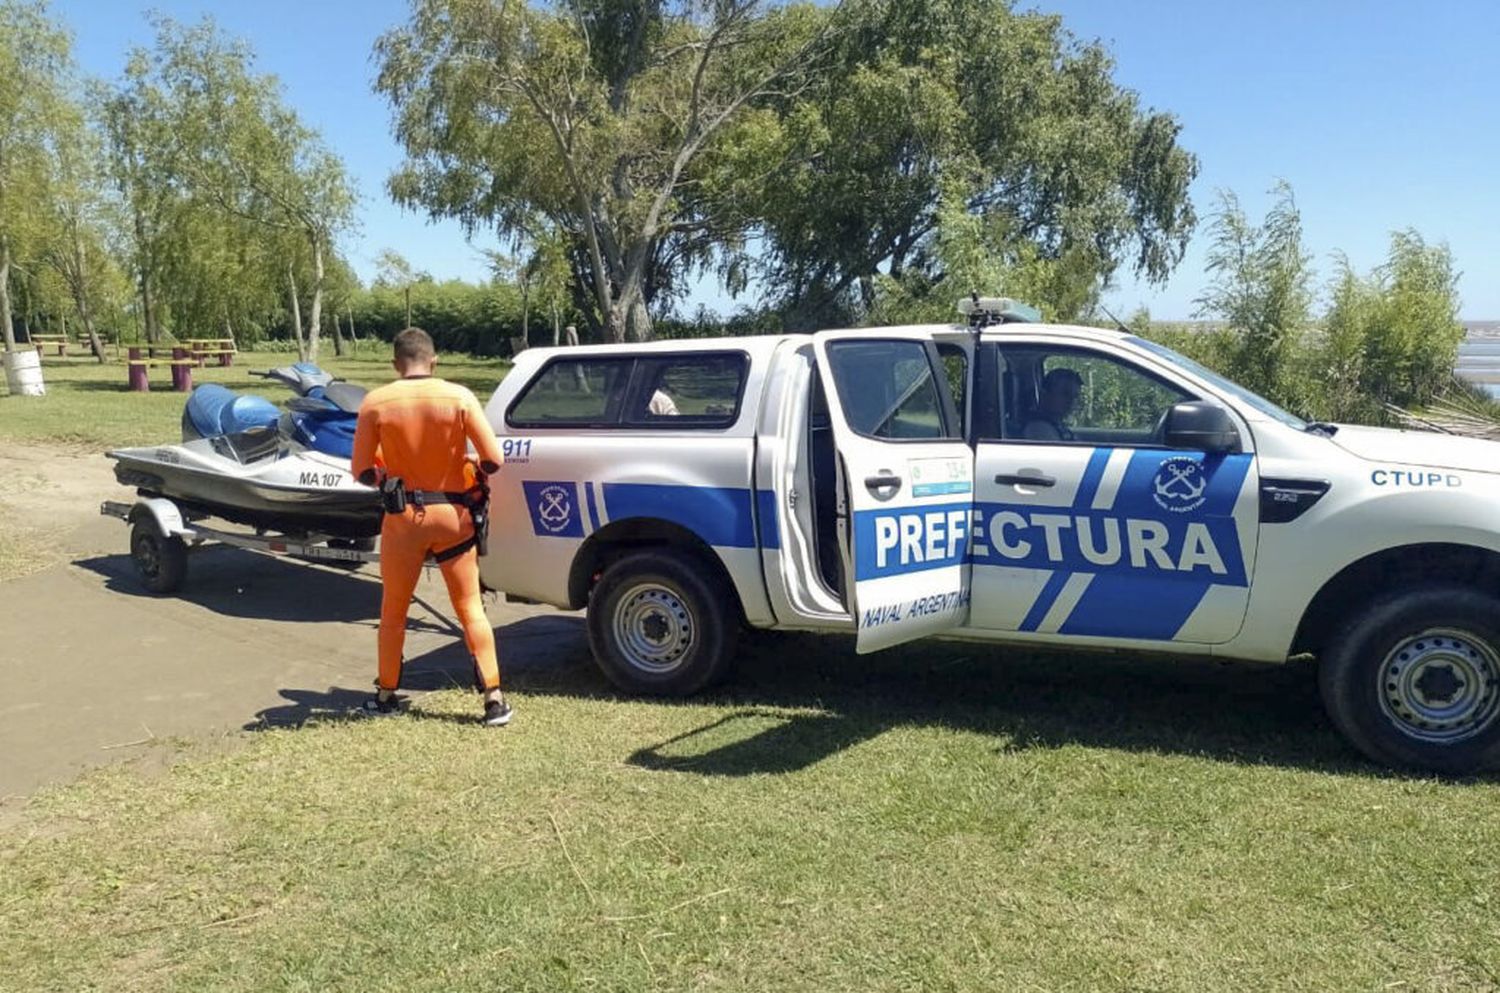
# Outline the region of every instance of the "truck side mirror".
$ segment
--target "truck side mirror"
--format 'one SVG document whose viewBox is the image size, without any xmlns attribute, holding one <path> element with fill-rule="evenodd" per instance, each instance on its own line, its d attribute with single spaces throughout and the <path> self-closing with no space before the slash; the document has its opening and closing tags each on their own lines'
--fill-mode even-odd
<svg viewBox="0 0 1500 993">
<path fill-rule="evenodd" d="M 1191 401 L 1177 404 L 1167 414 L 1163 440 L 1167 447 L 1175 449 L 1201 451 L 1207 453 L 1231 453 L 1240 451 L 1241 438 L 1227 411 L 1219 405 L 1204 401 Z"/>
</svg>

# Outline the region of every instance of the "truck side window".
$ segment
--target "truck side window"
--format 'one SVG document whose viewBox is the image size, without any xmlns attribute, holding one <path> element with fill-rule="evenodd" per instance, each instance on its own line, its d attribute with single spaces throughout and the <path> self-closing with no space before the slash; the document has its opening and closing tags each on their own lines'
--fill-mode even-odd
<svg viewBox="0 0 1500 993">
<path fill-rule="evenodd" d="M 829 344 L 828 356 L 845 418 L 854 432 L 873 438 L 911 440 L 959 437 L 946 424 L 938 385 L 926 346 L 916 341 L 866 341 L 844 340 Z"/>
<path fill-rule="evenodd" d="M 949 343 L 940 343 L 937 347 L 943 363 L 945 378 L 959 416 L 959 435 L 967 437 L 969 413 L 967 403 L 969 384 L 969 366 L 967 353 L 962 347 Z"/>
<path fill-rule="evenodd" d="M 610 426 L 618 420 L 619 410 L 635 359 L 623 358 L 560 359 L 550 362 L 523 391 L 508 413 L 507 422 L 516 427 L 580 426 Z"/>
<path fill-rule="evenodd" d="M 1110 444 L 1124 446 L 1148 446 L 1162 444 L 1160 434 L 1166 413 L 1176 404 L 1192 398 L 1184 391 L 1129 363 L 1088 349 L 1005 346 L 1001 347 L 1005 440 L 1068 444 Z"/>
<path fill-rule="evenodd" d="M 668 357 L 639 359 L 636 390 L 624 421 L 633 425 L 685 428 L 727 427 L 732 424 L 739 409 L 747 372 L 748 358 L 742 353 L 691 353 Z"/>
</svg>

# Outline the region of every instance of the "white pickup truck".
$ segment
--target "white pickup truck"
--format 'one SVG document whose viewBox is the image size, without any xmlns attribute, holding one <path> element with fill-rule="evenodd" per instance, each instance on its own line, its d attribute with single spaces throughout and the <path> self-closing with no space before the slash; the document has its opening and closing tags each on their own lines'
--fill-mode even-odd
<svg viewBox="0 0 1500 993">
<path fill-rule="evenodd" d="M 1500 445 L 1438 434 L 1307 423 L 1171 350 L 1125 332 L 1015 321 L 1004 300 L 971 306 L 968 323 L 525 351 L 486 407 L 507 458 L 495 481 L 485 584 L 514 598 L 586 610 L 591 649 L 606 675 L 628 691 L 687 695 L 726 673 L 741 627 L 853 633 L 862 653 L 932 635 L 975 640 L 1279 662 L 1306 652 L 1319 657 L 1321 689 L 1332 720 L 1358 748 L 1379 762 L 1459 774 L 1500 767 Z"/>
</svg>

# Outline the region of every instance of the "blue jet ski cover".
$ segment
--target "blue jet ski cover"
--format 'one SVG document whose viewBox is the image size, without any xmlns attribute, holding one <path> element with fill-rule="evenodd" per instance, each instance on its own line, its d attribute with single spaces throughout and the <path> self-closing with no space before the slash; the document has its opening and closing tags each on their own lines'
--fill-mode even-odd
<svg viewBox="0 0 1500 993">
<path fill-rule="evenodd" d="M 262 397 L 251 395 L 240 395 L 219 384 L 205 384 L 198 387 L 190 394 L 185 411 L 189 421 L 201 437 L 214 437 L 242 432 L 254 428 L 275 427 L 280 413 L 276 406 Z"/>
<path fill-rule="evenodd" d="M 330 405 L 326 408 L 313 410 L 302 408 L 294 409 L 289 416 L 293 427 L 292 434 L 293 439 L 308 448 L 341 458 L 351 458 L 357 417 Z"/>
</svg>

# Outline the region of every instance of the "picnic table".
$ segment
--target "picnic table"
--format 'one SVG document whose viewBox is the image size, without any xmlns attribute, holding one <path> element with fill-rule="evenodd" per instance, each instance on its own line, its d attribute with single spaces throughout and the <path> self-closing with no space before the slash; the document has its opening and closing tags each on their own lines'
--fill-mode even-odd
<svg viewBox="0 0 1500 993">
<path fill-rule="evenodd" d="M 219 366 L 228 367 L 232 365 L 233 356 L 238 353 L 234 338 L 191 338 L 183 340 L 189 354 L 201 368 L 205 359 L 211 356 L 217 357 Z"/>
<path fill-rule="evenodd" d="M 190 357 L 186 348 L 177 346 L 172 349 L 173 357 L 169 359 L 144 356 L 142 347 L 129 347 L 126 365 L 128 389 L 132 391 L 150 392 L 149 369 L 159 366 L 170 367 L 173 391 L 189 393 L 192 389 L 191 369 L 199 360 Z"/>
<path fill-rule="evenodd" d="M 71 342 L 67 335 L 61 334 L 42 334 L 34 333 L 29 336 L 39 355 L 43 353 L 46 345 L 56 345 L 58 356 L 65 356 L 67 347 Z"/>
</svg>

